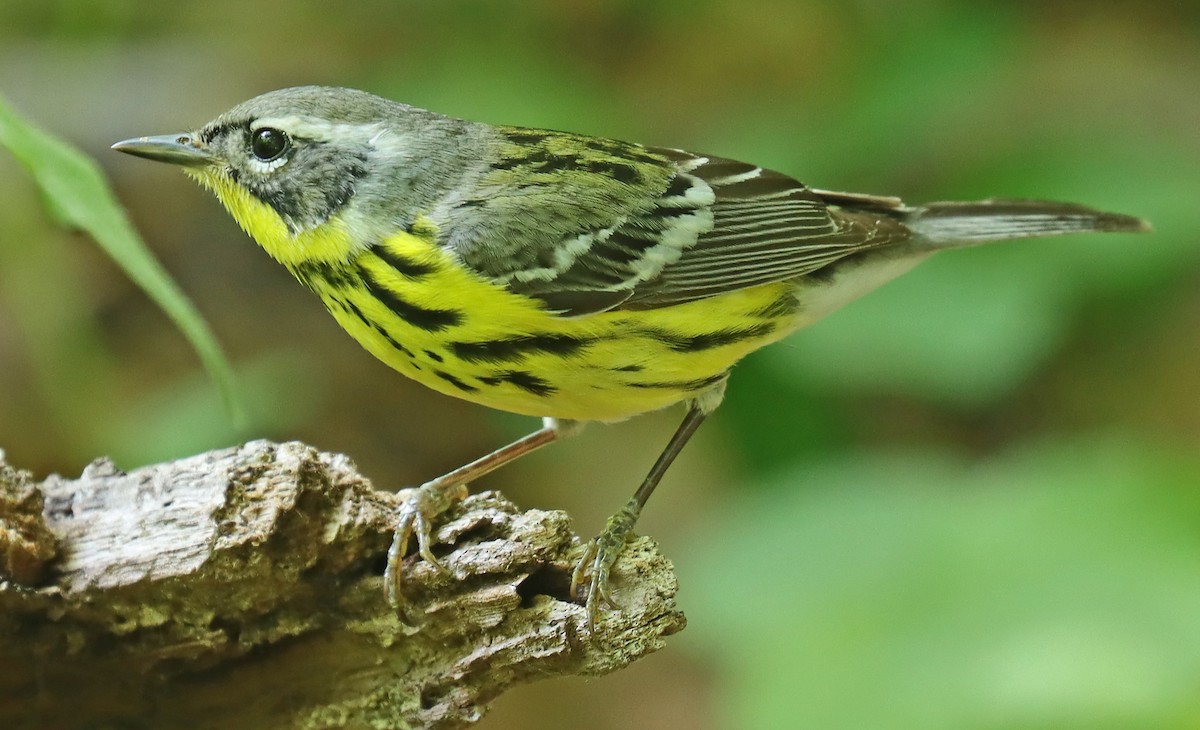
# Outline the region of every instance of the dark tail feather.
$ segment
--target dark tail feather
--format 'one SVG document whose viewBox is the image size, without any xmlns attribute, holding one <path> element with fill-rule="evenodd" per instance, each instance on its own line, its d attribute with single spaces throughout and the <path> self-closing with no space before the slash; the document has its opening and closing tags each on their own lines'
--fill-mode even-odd
<svg viewBox="0 0 1200 730">
<path fill-rule="evenodd" d="M 906 225 L 936 246 L 969 245 L 982 242 L 1089 232 L 1143 232 L 1151 230 L 1149 223 L 1136 217 L 1100 211 L 1076 204 L 1036 200 L 1008 199 L 990 199 L 976 202 L 940 202 L 909 209 L 904 217 Z"/>
</svg>

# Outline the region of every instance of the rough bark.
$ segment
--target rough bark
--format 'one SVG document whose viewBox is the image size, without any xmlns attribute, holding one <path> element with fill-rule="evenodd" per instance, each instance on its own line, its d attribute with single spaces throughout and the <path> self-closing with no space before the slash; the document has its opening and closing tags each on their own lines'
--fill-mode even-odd
<svg viewBox="0 0 1200 730">
<path fill-rule="evenodd" d="M 103 459 L 91 464 L 77 480 L 50 477 L 41 483 L 0 463 L 0 728 L 327 728 L 464 727 L 483 716 L 487 703 L 513 684 L 545 677 L 609 673 L 662 646 L 686 622 L 674 604 L 676 582 L 669 563 L 647 538 L 632 540 L 613 574 L 620 611 L 606 611 L 592 632 L 585 628 L 583 608 L 567 597 L 572 561 L 582 550 L 564 512 L 520 511 L 496 493 L 477 494 L 445 516 L 436 530 L 437 551 L 451 575 L 415 558 L 406 564 L 408 615 L 421 617 L 415 628 L 403 624 L 384 604 L 381 574 L 397 497 L 372 488 L 347 459 L 295 443 L 255 442 L 125 474 Z"/>
</svg>

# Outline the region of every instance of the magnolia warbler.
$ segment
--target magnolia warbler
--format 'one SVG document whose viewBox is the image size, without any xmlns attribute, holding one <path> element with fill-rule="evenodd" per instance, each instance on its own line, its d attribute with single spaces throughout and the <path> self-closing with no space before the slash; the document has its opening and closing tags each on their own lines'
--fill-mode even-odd
<svg viewBox="0 0 1200 730">
<path fill-rule="evenodd" d="M 309 86 L 273 91 L 240 104 L 195 131 L 118 142 L 113 149 L 180 166 L 218 198 L 245 231 L 319 298 L 341 326 L 372 354 L 403 374 L 440 392 L 502 410 L 544 418 L 541 430 L 420 486 L 401 507 L 384 579 L 391 605 L 400 606 L 402 560 L 414 532 L 423 559 L 441 568 L 431 551 L 431 521 L 465 494 L 468 481 L 575 431 L 586 421 L 616 421 L 683 401 L 687 415 L 631 499 L 588 545 L 572 576 L 573 596 L 586 584 L 586 620 L 593 625 L 601 600 L 611 606 L 608 575 L 649 495 L 697 427 L 720 404 L 732 365 L 751 351 L 772 343 L 905 272 L 935 251 L 1009 239 L 1093 231 L 1147 231 L 1143 220 L 1061 202 L 1003 199 L 907 206 L 899 198 L 818 190 L 776 171 L 726 158 L 563 132 L 479 123 L 444 116 L 355 90 Z"/>
</svg>

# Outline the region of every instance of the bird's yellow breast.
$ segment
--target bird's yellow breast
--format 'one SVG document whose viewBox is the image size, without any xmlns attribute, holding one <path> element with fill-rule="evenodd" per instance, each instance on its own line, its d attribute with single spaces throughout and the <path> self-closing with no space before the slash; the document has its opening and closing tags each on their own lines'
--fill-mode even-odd
<svg viewBox="0 0 1200 730">
<path fill-rule="evenodd" d="M 317 293 L 338 322 L 371 353 L 401 373 L 435 390 L 492 407 L 529 415 L 588 420 L 617 420 L 695 396 L 722 380 L 731 366 L 746 353 L 786 334 L 770 309 L 790 290 L 788 284 L 772 285 L 678 306 L 635 312 L 611 312 L 568 318 L 546 310 L 540 301 L 516 294 L 461 267 L 451 255 L 418 235 L 402 233 L 359 255 L 346 270 L 304 264 L 292 268 L 297 277 Z"/>
<path fill-rule="evenodd" d="M 569 318 L 548 310 L 540 300 L 519 295 L 476 274 L 435 243 L 436 231 L 427 224 L 365 246 L 354 240 L 351 230 L 336 218 L 312 231 L 293 236 L 273 211 L 234 185 L 209 184 L 242 227 L 321 299 L 340 325 L 377 358 L 403 374 L 435 390 L 498 409 L 535 416 L 607 421 L 618 420 L 697 396 L 723 380 L 734 363 L 749 352 L 778 339 L 794 329 L 793 285 L 785 283 L 770 284 L 678 305 L 635 311 L 611 311 Z"/>
</svg>

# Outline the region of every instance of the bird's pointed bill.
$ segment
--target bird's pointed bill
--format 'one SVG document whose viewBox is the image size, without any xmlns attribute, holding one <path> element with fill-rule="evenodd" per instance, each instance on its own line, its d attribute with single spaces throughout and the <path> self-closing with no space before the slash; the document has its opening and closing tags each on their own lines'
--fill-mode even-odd
<svg viewBox="0 0 1200 730">
<path fill-rule="evenodd" d="M 143 158 L 188 167 L 200 167 L 211 163 L 215 160 L 212 155 L 196 137 L 190 134 L 182 133 L 180 134 L 139 137 L 118 142 L 112 145 L 112 149 Z"/>
</svg>

